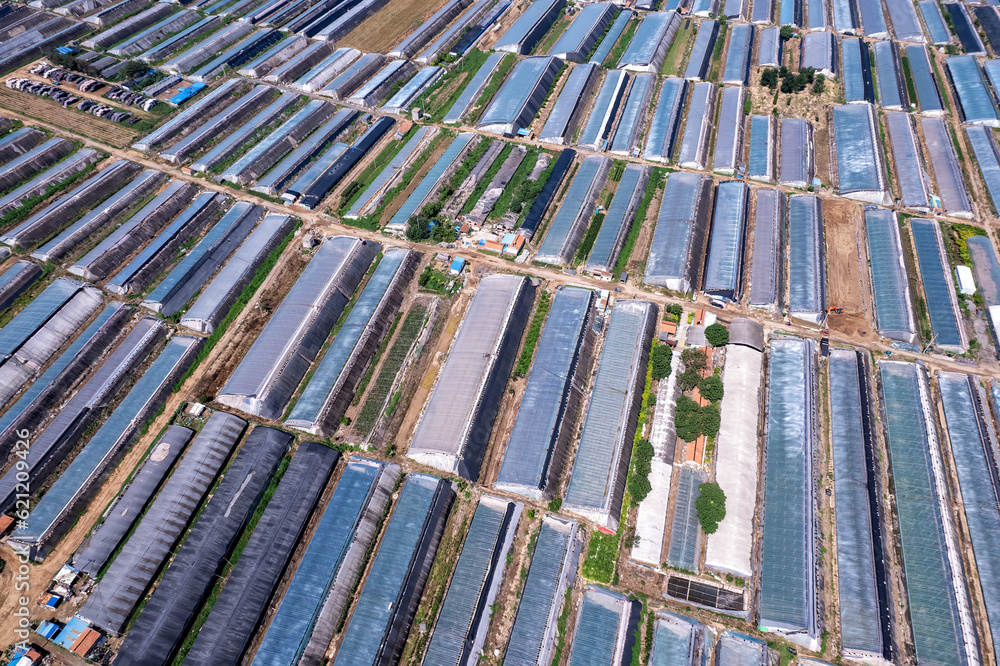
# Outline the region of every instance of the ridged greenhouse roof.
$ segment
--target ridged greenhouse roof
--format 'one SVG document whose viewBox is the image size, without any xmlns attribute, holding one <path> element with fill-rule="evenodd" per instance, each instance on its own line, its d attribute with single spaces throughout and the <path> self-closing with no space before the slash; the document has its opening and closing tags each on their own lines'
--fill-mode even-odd
<svg viewBox="0 0 1000 666">
<path fill-rule="evenodd" d="M 539 139 L 543 141 L 553 141 L 560 140 L 564 143 L 570 143 L 572 138 L 567 136 L 570 123 L 574 116 L 585 102 L 583 95 L 584 90 L 600 68 L 597 64 L 587 63 L 574 66 L 568 76 L 539 135 Z"/>
<path fill-rule="evenodd" d="M 656 52 L 661 49 L 661 42 L 667 39 L 672 25 L 678 21 L 677 14 L 671 11 L 646 13 L 616 66 L 621 67 L 651 65 L 654 61 Z"/>
<path fill-rule="evenodd" d="M 917 100 L 909 100 L 919 102 L 919 108 L 922 113 L 944 113 L 944 107 L 940 95 L 930 64 L 926 47 L 918 44 L 911 44 L 905 46 L 905 55 L 907 59 L 915 89 Z"/>
<path fill-rule="evenodd" d="M 863 33 L 869 37 L 889 37 L 887 22 L 881 3 L 861 2 L 857 3 L 863 28 Z"/>
<path fill-rule="evenodd" d="M 925 40 L 912 0 L 885 0 L 893 30 L 896 38 L 901 41 L 907 41 L 923 43 Z"/>
<path fill-rule="evenodd" d="M 504 52 L 492 52 L 487 56 L 486 60 L 469 81 L 467 85 L 443 118 L 443 123 L 459 123 L 464 115 L 478 98 L 489 79 L 497 69 L 501 60 L 508 54 Z"/>
<path fill-rule="evenodd" d="M 990 307 L 1000 305 L 1000 267 L 994 247 L 989 237 L 984 235 L 976 235 L 966 239 L 966 244 L 976 275 L 977 290 L 982 294 L 985 304 Z"/>
<path fill-rule="evenodd" d="M 704 234 L 704 230 L 696 229 L 698 220 L 703 214 L 703 208 L 711 204 L 704 195 L 706 178 L 698 173 L 672 173 L 667 177 L 663 200 L 672 202 L 671 206 L 661 206 L 648 259 L 645 282 L 656 284 L 670 280 L 682 280 L 688 276 L 688 267 L 692 261 L 691 254 L 696 251 L 701 253 L 701 247 L 692 247 L 695 238 Z M 700 261 L 700 256 L 695 260 Z"/>
<path fill-rule="evenodd" d="M 71 299 L 84 285 L 70 278 L 58 278 L 51 283 L 8 322 L 0 331 L 0 359 L 5 358 L 12 354 L 29 338 L 33 335 Z"/>
<path fill-rule="evenodd" d="M 586 227 L 591 221 L 590 213 L 606 181 L 611 164 L 611 159 L 605 156 L 591 155 L 584 158 L 563 197 L 536 255 L 537 260 L 553 263 L 570 263 Z"/>
<path fill-rule="evenodd" d="M 549 51 L 550 55 L 561 56 L 565 54 L 571 59 L 586 58 L 589 54 L 593 47 L 602 36 L 606 28 L 611 24 L 615 10 L 613 5 L 609 3 L 596 3 L 583 6 L 579 11 L 568 28 L 562 34 Z"/>
<path fill-rule="evenodd" d="M 823 246 L 824 230 L 821 201 L 815 197 L 807 195 L 794 195 L 789 198 L 789 305 L 792 312 L 800 313 L 819 314 L 824 312 L 826 305 L 826 272 Z"/>
<path fill-rule="evenodd" d="M 780 338 L 771 340 L 768 374 L 768 419 L 764 477 L 764 497 L 760 583 L 760 624 L 773 629 L 804 630 L 812 637 L 816 635 L 813 525 L 814 511 L 812 456 L 815 436 L 814 413 L 815 358 L 813 340 Z"/>
<path fill-rule="evenodd" d="M 941 198 L 944 210 L 949 213 L 961 216 L 971 216 L 972 208 L 961 167 L 959 163 L 951 136 L 951 126 L 944 118 L 921 118 L 920 122 L 928 154 L 928 162 L 932 165 L 938 193 Z"/>
<path fill-rule="evenodd" d="M 656 75 L 648 72 L 641 72 L 632 77 L 633 81 L 624 105 L 619 121 L 609 148 L 613 152 L 623 154 L 630 154 L 633 146 L 638 146 L 639 135 L 645 124 L 646 115 L 648 111 L 650 98 L 656 83 Z"/>
<path fill-rule="evenodd" d="M 923 290 L 926 298 L 931 327 L 936 344 L 947 346 L 961 346 L 962 342 L 954 299 L 954 289 L 940 229 L 936 220 L 914 218 L 910 221 Z"/>
<path fill-rule="evenodd" d="M 780 292 L 784 271 L 783 255 L 786 200 L 784 193 L 777 190 L 769 190 L 759 189 L 756 194 L 756 201 L 749 303 L 753 305 L 768 305 L 776 303 Z"/>
<path fill-rule="evenodd" d="M 743 181 L 728 181 L 718 184 L 716 191 L 714 212 L 705 270 L 703 287 L 706 292 L 716 292 L 729 297 L 736 297 L 741 290 L 742 267 L 749 188 Z"/>
<path fill-rule="evenodd" d="M 615 664 L 622 648 L 618 646 L 619 630 L 623 617 L 628 615 L 630 602 L 623 596 L 616 592 L 589 585 L 585 590 L 577 620 L 576 630 L 570 648 L 571 652 L 568 666 L 589 666 L 595 664 Z"/>
<path fill-rule="evenodd" d="M 700 629 L 700 625 L 696 620 L 677 614 L 664 611 L 660 611 L 655 616 L 652 645 L 649 657 L 649 666 L 696 666 L 689 661 L 693 650 L 696 634 Z"/>
<path fill-rule="evenodd" d="M 877 143 L 877 131 L 872 107 L 868 104 L 834 105 L 833 112 L 833 122 L 839 184 L 839 193 L 844 194 L 862 192 L 879 192 L 886 189 L 884 181 L 884 168 L 881 162 L 881 152 Z"/>
<path fill-rule="evenodd" d="M 908 108 L 907 93 L 902 80 L 903 76 L 899 59 L 898 49 L 895 43 L 887 40 L 874 41 L 872 48 L 874 54 L 879 102 L 880 106 L 884 108 L 896 108 L 903 110 L 904 106 Z"/>
<path fill-rule="evenodd" d="M 732 28 L 729 42 L 729 46 L 721 80 L 725 83 L 734 83 L 745 86 L 748 80 L 751 55 L 753 50 L 754 28 L 752 24 L 735 23 Z"/>
<path fill-rule="evenodd" d="M 994 210 L 1000 210 L 1000 155 L 990 129 L 983 126 L 970 125 L 965 127 L 965 132 L 970 144 L 992 202 Z"/>
<path fill-rule="evenodd" d="M 865 212 L 865 224 L 876 317 L 879 332 L 885 337 L 912 343 L 916 337 L 916 325 L 910 300 L 909 285 L 896 214 L 888 208 Z"/>
<path fill-rule="evenodd" d="M 718 119 L 716 131 L 714 157 L 712 168 L 717 172 L 728 174 L 735 174 L 740 167 L 743 159 L 745 117 L 744 110 L 744 101 L 745 89 L 741 86 L 727 86 L 723 90 L 719 107 Z"/>
<path fill-rule="evenodd" d="M 590 146 L 599 151 L 604 151 L 604 141 L 608 136 L 620 106 L 621 101 L 629 80 L 629 75 L 625 70 L 616 69 L 608 71 L 600 88 L 589 115 L 580 135 L 579 144 L 585 146 Z"/>
<path fill-rule="evenodd" d="M 932 44 L 947 44 L 951 42 L 951 34 L 945 23 L 938 4 L 935 0 L 920 0 L 916 3 L 922 17 Z"/>
<path fill-rule="evenodd" d="M 667 162 L 674 148 L 681 120 L 686 93 L 687 83 L 684 79 L 669 77 L 663 80 L 653 117 L 648 132 L 648 136 L 642 158 Z"/>
<path fill-rule="evenodd" d="M 630 163 L 624 170 L 614 195 L 585 266 L 586 270 L 601 270 L 612 271 L 621 248 L 635 220 L 636 210 L 646 191 L 649 178 L 649 167 Z"/>
<path fill-rule="evenodd" d="M 688 466 L 677 466 L 678 482 L 670 533 L 670 540 L 666 560 L 668 566 L 688 571 L 698 571 L 701 546 L 701 530 L 695 505 L 700 494 L 699 485 L 706 480 L 704 474 Z"/>
<path fill-rule="evenodd" d="M 811 182 L 813 171 L 813 154 L 811 125 L 807 120 L 800 118 L 782 118 L 780 128 L 780 172 L 779 179 L 782 184 L 808 186 Z"/>
<path fill-rule="evenodd" d="M 866 52 L 868 48 L 867 44 L 860 38 L 844 38 L 841 43 L 842 53 L 842 67 L 845 92 L 845 101 L 850 102 L 866 101 L 874 102 L 870 67 Z"/>
<path fill-rule="evenodd" d="M 494 46 L 494 50 L 508 47 L 513 47 L 521 45 L 534 28 L 551 9 L 556 4 L 562 0 L 540 0 L 532 2 L 507 31 L 502 34 Z"/>
<path fill-rule="evenodd" d="M 462 152 L 477 135 L 471 133 L 461 133 L 447 147 L 440 157 L 428 171 L 390 220 L 389 225 L 405 225 L 411 216 L 419 211 L 418 209 L 446 172 L 458 158 Z"/>
<path fill-rule="evenodd" d="M 927 176 L 922 164 L 922 156 L 918 148 L 910 114 L 906 113 L 885 113 L 885 121 L 893 155 L 896 172 L 898 178 L 902 204 L 907 207 L 925 210 L 928 206 Z"/>
<path fill-rule="evenodd" d="M 973 56 L 963 55 L 944 58 L 957 99 L 963 122 L 974 124 L 987 124 L 995 127 L 1000 126 L 1000 118 L 995 100 L 988 89 L 981 69 Z"/>
<path fill-rule="evenodd" d="M 633 16 L 634 12 L 628 9 L 623 9 L 619 14 L 592 55 L 589 62 L 600 65 L 606 60 L 625 28 L 626 25 Z"/>
<path fill-rule="evenodd" d="M 774 152 L 775 148 L 774 119 L 773 115 L 752 115 L 750 122 L 749 156 L 747 173 L 749 178 L 771 181 L 774 177 Z"/>
</svg>

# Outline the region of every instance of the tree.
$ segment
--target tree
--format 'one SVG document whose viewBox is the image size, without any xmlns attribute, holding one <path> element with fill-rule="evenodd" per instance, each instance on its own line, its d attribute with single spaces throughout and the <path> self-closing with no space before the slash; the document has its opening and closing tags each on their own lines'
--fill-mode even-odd
<svg viewBox="0 0 1000 666">
<path fill-rule="evenodd" d="M 688 347 L 682 353 L 682 361 L 687 369 L 693 369 L 699 371 L 705 368 L 707 363 L 707 355 L 703 350 L 693 347 Z"/>
<path fill-rule="evenodd" d="M 729 334 L 728 330 L 723 324 L 716 322 L 705 328 L 705 334 L 706 340 L 714 347 L 723 346 L 729 343 Z"/>
<path fill-rule="evenodd" d="M 822 74 L 817 74 L 813 85 L 812 92 L 815 94 L 822 94 L 825 90 L 825 76 Z"/>
<path fill-rule="evenodd" d="M 702 379 L 698 386 L 700 395 L 711 402 L 717 402 L 722 399 L 724 392 L 723 384 L 720 378 L 714 375 Z"/>
<path fill-rule="evenodd" d="M 785 41 L 791 39 L 794 33 L 793 29 L 791 25 L 783 25 L 780 30 L 780 40 Z"/>
<path fill-rule="evenodd" d="M 677 399 L 675 414 L 675 427 L 677 436 L 687 442 L 695 441 L 702 433 L 702 417 L 700 407 L 689 397 L 682 395 Z"/>
<path fill-rule="evenodd" d="M 713 404 L 701 408 L 702 424 L 702 431 L 704 435 L 714 438 L 718 433 L 721 422 L 721 416 L 718 407 Z"/>
<path fill-rule="evenodd" d="M 772 68 L 766 68 L 762 70 L 760 81 L 761 85 L 769 88 L 773 90 L 778 84 L 778 78 L 777 71 Z"/>
<path fill-rule="evenodd" d="M 706 482 L 699 485 L 699 496 L 695 503 L 699 521 L 705 534 L 712 534 L 717 531 L 718 525 L 726 516 L 726 498 L 724 492 L 718 484 L 713 482 Z"/>
<path fill-rule="evenodd" d="M 122 79 L 130 79 L 145 74 L 150 69 L 147 64 L 132 60 L 129 60 L 124 63 L 119 73 Z"/>
<path fill-rule="evenodd" d="M 665 344 L 658 344 L 653 348 L 651 356 L 652 375 L 652 379 L 656 380 L 660 380 L 669 376 L 671 369 L 671 348 Z"/>
<path fill-rule="evenodd" d="M 419 242 L 430 238 L 430 219 L 422 214 L 413 214 L 408 220 L 406 232 L 406 238 L 411 241 L 415 242 Z"/>
</svg>

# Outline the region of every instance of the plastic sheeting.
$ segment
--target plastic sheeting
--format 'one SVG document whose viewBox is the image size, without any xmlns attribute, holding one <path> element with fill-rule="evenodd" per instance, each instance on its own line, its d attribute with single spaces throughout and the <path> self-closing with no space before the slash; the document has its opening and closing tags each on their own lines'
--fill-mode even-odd
<svg viewBox="0 0 1000 666">
<path fill-rule="evenodd" d="M 761 29 L 758 49 L 757 64 L 760 67 L 777 67 L 781 65 L 783 54 L 783 44 L 780 38 L 780 28 L 774 26 Z"/>
<path fill-rule="evenodd" d="M 102 522 L 96 527 L 73 556 L 73 566 L 95 579 L 135 523 L 143 513 L 180 455 L 195 433 L 192 429 L 172 424 L 151 449 L 146 459 L 125 488 L 104 514 Z"/>
<path fill-rule="evenodd" d="M 327 650 L 357 579 L 365 553 L 374 538 L 399 474 L 399 466 L 355 457 L 347 464 L 330 500 L 319 519 L 314 533 L 276 610 L 253 661 L 254 666 L 293 666 L 298 664 L 314 640 L 318 653 L 306 658 L 305 663 L 319 663 Z"/>
<path fill-rule="evenodd" d="M 704 79 L 708 73 L 716 39 L 718 38 L 719 26 L 718 21 L 714 20 L 701 21 L 692 49 L 684 75 L 685 78 L 697 81 Z"/>
<path fill-rule="evenodd" d="M 985 392 L 979 385 L 979 377 L 947 372 L 937 374 L 950 446 L 959 483 L 963 507 L 975 558 L 980 590 L 990 627 L 1000 627 L 1000 552 L 995 547 L 996 536 L 1000 531 L 1000 512 L 997 505 L 998 486 L 996 452 L 991 419 Z M 1000 645 L 1000 637 L 994 637 L 992 641 L 994 652 Z"/>
<path fill-rule="evenodd" d="M 617 63 L 617 67 L 633 71 L 643 71 L 658 73 L 662 68 L 666 54 L 682 22 L 678 13 L 670 11 L 649 13 L 644 16 L 631 41 Z"/>
<path fill-rule="evenodd" d="M 627 635 L 633 603 L 619 593 L 594 586 L 587 586 L 584 592 L 572 640 L 569 645 L 570 652 L 568 666 L 587 666 L 593 664 L 618 664 L 622 662 L 626 643 L 631 639 Z"/>
<path fill-rule="evenodd" d="M 782 300 L 784 264 L 784 237 L 786 202 L 785 194 L 777 190 L 757 190 L 753 242 L 751 273 L 748 302 L 752 306 L 773 307 Z"/>
<path fill-rule="evenodd" d="M 391 663 L 397 660 L 404 644 L 456 492 L 449 481 L 425 474 L 410 474 L 405 480 L 394 510 L 388 522 L 351 617 L 344 631 L 334 664 L 340 666 L 359 664 Z"/>
<path fill-rule="evenodd" d="M 473 481 L 477 479 L 500 402 L 499 397 L 505 389 L 517 352 L 521 335 L 527 326 L 534 295 L 534 287 L 526 277 L 494 273 L 482 279 L 453 343 L 409 445 L 408 457 Z"/>
<path fill-rule="evenodd" d="M 928 53 L 925 46 L 912 44 L 905 47 L 905 55 L 914 85 L 917 99 L 910 102 L 918 102 L 921 114 L 943 115 L 945 110 L 935 78 L 932 72 Z M 908 0 L 895 0 L 908 3 Z"/>
<path fill-rule="evenodd" d="M 644 159 L 662 162 L 669 162 L 673 153 L 681 122 L 681 116 L 685 101 L 687 86 L 686 81 L 678 78 L 668 77 L 662 83 L 653 118 L 649 127 L 647 141 L 642 155 Z"/>
<path fill-rule="evenodd" d="M 811 67 L 816 71 L 829 76 L 836 76 L 838 69 L 836 59 L 836 40 L 833 34 L 829 32 L 810 32 L 803 35 L 802 39 L 800 59 L 800 68 Z"/>
<path fill-rule="evenodd" d="M 913 363 L 879 362 L 884 418 L 889 450 L 904 574 L 916 657 L 920 662 L 968 666 L 967 647 L 962 635 L 962 612 L 954 583 L 961 579 L 961 572 L 953 570 L 949 556 L 949 545 L 946 530 L 950 523 L 944 516 L 950 505 L 946 488 L 940 486 L 943 476 L 937 438 L 923 371 Z"/>
<path fill-rule="evenodd" d="M 12 306 L 17 298 L 34 284 L 41 276 L 43 271 L 40 266 L 30 261 L 22 260 L 9 267 L 0 277 L 0 312 Z"/>
<path fill-rule="evenodd" d="M 600 152 L 606 149 L 608 138 L 615 121 L 630 78 L 628 73 L 623 70 L 618 69 L 608 71 L 604 79 L 591 109 L 589 117 L 580 134 L 579 144 L 592 150 Z"/>
<path fill-rule="evenodd" d="M 47 168 L 59 162 L 73 151 L 74 143 L 59 137 L 50 139 L 0 167 L 0 191 L 8 191 Z"/>
<path fill-rule="evenodd" d="M 403 229 L 411 216 L 419 212 L 421 206 L 443 179 L 453 168 L 472 142 L 479 138 L 474 133 L 462 133 L 451 142 L 444 151 L 441 156 L 431 167 L 390 219 L 388 226 Z"/>
<path fill-rule="evenodd" d="M 944 9 L 950 16 L 951 25 L 968 57 L 975 56 L 987 56 L 986 50 L 970 17 L 963 4 L 956 2 L 944 3 Z"/>
<path fill-rule="evenodd" d="M 500 37 L 494 45 L 492 49 L 512 52 L 518 54 L 528 54 L 556 20 L 565 0 L 539 0 L 539 2 L 533 2 L 510 27 Z"/>
<path fill-rule="evenodd" d="M 939 196 L 945 212 L 953 216 L 971 218 L 973 214 L 972 206 L 951 136 L 950 125 L 942 118 L 921 118 L 920 123 L 928 153 L 928 161 L 932 166 Z"/>
<path fill-rule="evenodd" d="M 869 104 L 858 104 L 833 106 L 832 117 L 837 162 L 838 192 L 844 196 L 874 203 L 888 203 L 891 199 L 879 142 L 879 132 L 874 114 L 874 108 Z"/>
<path fill-rule="evenodd" d="M 196 614 L 216 579 L 244 527 L 264 493 L 281 459 L 292 442 L 292 435 L 270 428 L 257 427 L 250 434 L 205 506 L 184 542 L 172 560 L 119 650 L 115 663 L 149 665 L 170 663 Z M 245 553 L 253 558 L 254 550 Z"/>
<path fill-rule="evenodd" d="M 383 337 L 388 330 L 403 300 L 403 293 L 414 273 L 419 256 L 403 248 L 392 248 L 387 250 L 354 304 L 285 422 L 288 426 L 318 434 L 331 435 L 339 426 L 340 419 L 346 411 L 363 372 L 372 360 Z"/>
<path fill-rule="evenodd" d="M 912 0 L 884 0 L 896 40 L 923 43 L 925 39 Z"/>
<path fill-rule="evenodd" d="M 301 443 L 261 516 L 237 563 L 227 578 L 226 584 L 201 628 L 185 660 L 193 664 L 238 665 L 268 607 L 268 603 L 287 565 L 339 457 L 338 452 L 322 444 L 307 441 Z"/>
<path fill-rule="evenodd" d="M 380 248 L 378 244 L 346 236 L 337 236 L 328 239 L 322 244 L 229 379 L 218 396 L 220 402 L 256 415 L 268 418 L 278 418 L 300 382 Z"/>
<path fill-rule="evenodd" d="M 611 278 L 620 252 L 635 221 L 636 211 L 646 192 L 650 176 L 648 167 L 642 165 L 630 164 L 624 170 L 611 203 L 606 212 L 605 217 L 583 270 Z"/>
<path fill-rule="evenodd" d="M 993 127 L 1000 127 L 1000 117 L 994 97 L 988 89 L 983 73 L 974 57 L 967 55 L 965 56 L 952 56 L 945 58 L 945 65 L 954 90 L 963 122 L 971 124 L 984 124 Z"/>
<path fill-rule="evenodd" d="M 926 298 L 931 327 L 935 345 L 960 349 L 964 347 L 964 337 L 959 323 L 960 319 L 953 281 L 941 231 L 937 221 L 927 219 L 913 218 L 910 222 L 923 291 Z"/>
<path fill-rule="evenodd" d="M 825 319 L 826 301 L 826 273 L 824 243 L 824 228 L 820 198 L 806 195 L 794 195 L 789 198 L 789 311 L 793 316 L 817 323 Z"/>
<path fill-rule="evenodd" d="M 745 119 L 744 108 L 745 89 L 741 86 L 730 86 L 723 89 L 720 107 L 714 154 L 713 171 L 729 175 L 735 175 L 742 170 Z"/>
<path fill-rule="evenodd" d="M 775 175 L 775 145 L 776 141 L 775 132 L 776 121 L 772 115 L 753 115 L 750 119 L 750 126 L 749 155 L 747 173 L 749 179 L 773 183 Z"/>
<path fill-rule="evenodd" d="M 746 219 L 749 202 L 749 188 L 745 183 L 738 181 L 721 182 L 717 187 L 711 232 L 708 248 L 703 285 L 703 290 L 710 294 L 735 301 L 739 300 L 742 289 L 744 242 L 746 233 Z"/>
<path fill-rule="evenodd" d="M 715 666 L 765 666 L 770 663 L 769 658 L 769 650 L 765 642 L 756 638 L 728 631 L 723 631 L 716 644 L 715 657 Z"/>
<path fill-rule="evenodd" d="M 816 638 L 815 598 L 816 594 L 814 536 L 814 485 L 812 461 L 815 438 L 815 353 L 813 340 L 778 338 L 771 341 L 768 374 L 768 422 L 765 460 L 759 624 L 769 629 L 789 632 L 804 631 L 812 638 Z"/>
<path fill-rule="evenodd" d="M 84 285 L 75 280 L 63 277 L 55 280 L 50 284 L 0 329 L 0 360 L 10 356 L 33 335 L 45 325 Z"/>
<path fill-rule="evenodd" d="M 548 143 L 564 144 L 572 142 L 572 134 L 586 105 L 586 100 L 585 96 L 600 69 L 598 65 L 591 63 L 576 66 L 571 69 L 566 81 L 557 98 L 539 135 L 539 140 Z"/>
<path fill-rule="evenodd" d="M 649 351 L 657 316 L 657 306 L 645 300 L 616 300 L 609 320 L 606 341 L 601 355 L 575 462 L 565 496 L 565 508 L 612 530 L 617 529 L 635 429 L 642 397 L 642 387 L 648 362 Z"/>
<path fill-rule="evenodd" d="M 590 355 L 594 334 L 590 326 L 594 297 L 593 291 L 575 287 L 562 287 L 557 290 L 543 331 L 506 449 L 495 487 L 536 499 L 551 494 L 554 482 L 559 479 L 582 398 L 580 377 L 590 366 Z"/>
<path fill-rule="evenodd" d="M 504 659 L 506 666 L 533 666 L 551 663 L 552 639 L 563 604 L 566 590 L 572 583 L 576 573 L 581 545 L 578 534 L 579 529 L 576 522 L 550 515 L 543 518 L 534 549 Z"/>
<path fill-rule="evenodd" d="M 584 62 L 611 24 L 615 16 L 615 6 L 609 3 L 597 3 L 583 6 L 571 24 L 562 34 L 550 50 L 548 54 L 559 58 L 575 62 Z"/>
<path fill-rule="evenodd" d="M 931 43 L 937 45 L 950 43 L 952 40 L 951 34 L 945 23 L 938 4 L 935 0 L 918 0 L 917 5 L 926 27 Z"/>
<path fill-rule="evenodd" d="M 723 84 L 747 85 L 749 76 L 750 64 L 754 41 L 754 26 L 750 24 L 735 23 L 730 32 L 729 46 L 721 80 Z"/>
<path fill-rule="evenodd" d="M 492 615 L 486 610 L 492 606 L 501 582 L 507 553 L 513 540 L 522 505 L 508 500 L 484 495 L 480 500 L 465 539 L 431 636 L 424 661 L 442 666 L 477 663 Z"/>
<path fill-rule="evenodd" d="M 874 88 L 871 71 L 869 49 L 867 43 L 859 38 L 845 38 L 841 41 L 843 68 L 843 77 L 845 89 L 845 101 L 849 103 L 862 101 L 871 103 L 875 102 Z"/>
<path fill-rule="evenodd" d="M 910 299 L 909 284 L 896 214 L 890 209 L 865 211 L 865 225 L 876 318 L 878 329 L 882 336 L 914 344 L 917 340 L 917 331 L 915 317 Z"/>
<path fill-rule="evenodd" d="M 918 146 L 910 115 L 903 113 L 885 113 L 885 120 L 888 136 L 891 146 L 900 192 L 900 200 L 903 206 L 922 211 L 928 210 L 929 205 L 927 185 L 929 178 L 923 166 L 923 157 Z"/>
<path fill-rule="evenodd" d="M 882 39 L 886 39 L 890 37 L 883 8 L 881 2 L 876 3 L 872 2 L 858 2 L 857 5 L 862 25 L 862 33 L 869 38 Z"/>
<path fill-rule="evenodd" d="M 875 61 L 879 105 L 884 109 L 909 110 L 909 103 L 900 61 L 898 47 L 895 42 L 881 40 L 876 42 L 872 45 Z"/>
<path fill-rule="evenodd" d="M 608 157 L 593 155 L 584 158 L 569 186 L 553 218 L 548 231 L 539 247 L 535 260 L 540 262 L 558 265 L 568 265 L 574 258 L 578 245 L 591 221 L 599 196 L 605 185 L 613 161 Z"/>
<path fill-rule="evenodd" d="M 703 170 L 707 167 L 708 149 L 708 144 L 715 115 L 715 110 L 717 91 L 715 84 L 708 82 L 701 82 L 693 85 L 691 89 L 689 107 L 683 137 L 678 156 L 678 164 L 685 168 Z"/>
<path fill-rule="evenodd" d="M 1000 155 L 990 129 L 983 126 L 966 126 L 964 129 L 984 182 L 995 210 L 1000 210 Z"/>
<path fill-rule="evenodd" d="M 633 81 L 623 108 L 622 114 L 614 133 L 610 146 L 610 152 L 618 155 L 637 156 L 641 139 L 642 132 L 645 126 L 645 117 L 648 110 L 651 97 L 656 84 L 656 75 L 649 73 L 639 73 L 633 77 Z"/>
<path fill-rule="evenodd" d="M 806 187 L 811 185 L 815 169 L 813 155 L 813 129 L 810 122 L 801 118 L 783 118 L 781 122 L 779 183 L 793 187 Z"/>
<path fill-rule="evenodd" d="M 674 173 L 667 177 L 663 200 L 672 202 L 670 206 L 661 206 L 651 247 L 644 280 L 648 284 L 685 292 L 692 291 L 698 283 L 699 271 L 708 230 L 711 200 L 712 179 L 699 174 L 689 173 Z"/>
<path fill-rule="evenodd" d="M 649 666 L 689 666 L 700 663 L 704 627 L 694 619 L 666 611 L 657 612 L 652 627 L 653 636 L 649 659 Z M 759 4 L 758 0 L 754 3 L 755 7 Z"/>
<path fill-rule="evenodd" d="M 687 466 L 678 466 L 676 475 L 678 480 L 670 533 L 670 540 L 666 560 L 668 566 L 688 571 L 698 571 L 701 548 L 701 530 L 695 505 L 700 493 L 699 487 L 707 478 L 704 473 Z"/>
</svg>

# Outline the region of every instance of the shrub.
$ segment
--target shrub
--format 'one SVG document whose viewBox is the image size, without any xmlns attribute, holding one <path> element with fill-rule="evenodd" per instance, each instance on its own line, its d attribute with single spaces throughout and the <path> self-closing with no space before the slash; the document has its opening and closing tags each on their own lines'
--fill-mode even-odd
<svg viewBox="0 0 1000 666">
<path fill-rule="evenodd" d="M 717 402 L 722 399 L 724 392 L 723 384 L 720 378 L 714 375 L 711 375 L 701 380 L 698 386 L 700 394 L 707 400 L 711 402 Z"/>
<path fill-rule="evenodd" d="M 712 534 L 717 531 L 718 525 L 726 516 L 726 497 L 718 483 L 706 482 L 699 485 L 699 496 L 696 502 L 696 508 L 703 531 L 707 534 Z"/>
<path fill-rule="evenodd" d="M 701 409 L 702 423 L 702 433 L 709 437 L 715 437 L 718 433 L 721 422 L 721 417 L 718 407 L 714 405 L 707 405 Z"/>
<path fill-rule="evenodd" d="M 727 328 L 721 323 L 713 323 L 705 329 L 705 336 L 707 341 L 715 347 L 727 345 L 729 341 L 729 333 Z"/>
<path fill-rule="evenodd" d="M 667 344 L 659 344 L 654 346 L 651 354 L 652 380 L 660 380 L 668 377 L 671 371 L 672 350 Z"/>
<path fill-rule="evenodd" d="M 791 25 L 783 25 L 780 30 L 780 40 L 785 41 L 791 39 L 794 33 Z"/>
</svg>

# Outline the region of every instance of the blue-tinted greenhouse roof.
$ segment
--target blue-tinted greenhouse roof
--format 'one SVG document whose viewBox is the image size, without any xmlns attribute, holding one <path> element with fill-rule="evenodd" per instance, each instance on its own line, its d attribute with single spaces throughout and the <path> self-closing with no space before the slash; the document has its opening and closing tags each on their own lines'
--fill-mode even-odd
<svg viewBox="0 0 1000 666">
<path fill-rule="evenodd" d="M 865 223 L 875 303 L 876 318 L 879 331 L 885 337 L 913 343 L 917 332 L 909 298 L 908 279 L 906 275 L 903 252 L 896 215 L 892 210 L 880 209 L 865 212 Z"/>
<path fill-rule="evenodd" d="M 995 100 L 987 87 L 983 73 L 974 57 L 969 55 L 952 56 L 945 59 L 945 64 L 957 98 L 963 122 L 975 124 L 985 124 L 1000 128 L 1000 118 Z"/>
<path fill-rule="evenodd" d="M 921 112 L 942 113 L 944 109 L 939 90 L 932 73 L 926 48 L 922 45 L 910 44 L 905 47 L 906 56 L 914 85 L 919 106 Z"/>
<path fill-rule="evenodd" d="M 947 261 L 940 230 L 937 221 L 926 219 L 913 218 L 910 222 L 918 261 L 921 280 L 927 303 L 931 327 L 936 344 L 947 346 L 961 346 L 962 342 L 953 299 L 953 288 L 949 279 L 950 266 Z"/>
<path fill-rule="evenodd" d="M 728 181 L 718 185 L 716 193 L 714 213 L 705 271 L 704 290 L 733 298 L 739 293 L 742 273 L 742 261 L 749 188 L 745 183 L 738 181 Z"/>
</svg>

